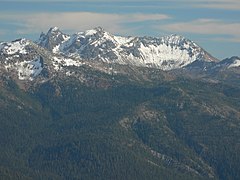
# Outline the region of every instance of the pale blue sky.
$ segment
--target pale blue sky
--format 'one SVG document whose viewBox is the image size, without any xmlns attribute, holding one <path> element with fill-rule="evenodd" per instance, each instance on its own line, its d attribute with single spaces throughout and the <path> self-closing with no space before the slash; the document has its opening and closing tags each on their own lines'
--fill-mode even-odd
<svg viewBox="0 0 240 180">
<path fill-rule="evenodd" d="M 64 32 L 68 33 L 72 33 L 89 29 L 99 26 L 103 27 L 105 30 L 117 35 L 134 36 L 161 36 L 169 34 L 179 34 L 196 42 L 214 56 L 220 59 L 236 55 L 240 57 L 240 0 L 148 0 L 150 1 L 142 0 L 40 0 L 0 0 L 0 41 L 9 41 L 23 37 L 34 40 L 37 40 L 41 32 L 46 32 L 50 27 L 57 26 Z"/>
</svg>

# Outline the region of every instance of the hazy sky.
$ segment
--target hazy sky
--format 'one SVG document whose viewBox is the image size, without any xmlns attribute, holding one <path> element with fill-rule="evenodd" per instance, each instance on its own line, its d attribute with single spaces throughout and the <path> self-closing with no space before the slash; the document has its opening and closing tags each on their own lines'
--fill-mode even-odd
<svg viewBox="0 0 240 180">
<path fill-rule="evenodd" d="M 214 56 L 220 59 L 236 55 L 240 57 L 240 0 L 152 0 L 66 0 L 0 0 L 0 41 L 9 41 L 23 37 L 28 38 L 33 40 L 37 40 L 41 32 L 47 32 L 50 27 L 57 26 L 64 32 L 68 33 L 72 33 L 89 29 L 99 26 L 103 27 L 105 30 L 117 35 L 134 36 L 163 36 L 169 34 L 179 34 L 196 42 Z"/>
</svg>

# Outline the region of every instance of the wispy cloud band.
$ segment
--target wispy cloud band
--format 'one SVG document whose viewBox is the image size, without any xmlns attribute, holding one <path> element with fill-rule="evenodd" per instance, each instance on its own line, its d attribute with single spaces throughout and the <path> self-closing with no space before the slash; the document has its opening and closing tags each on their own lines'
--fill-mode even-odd
<svg viewBox="0 0 240 180">
<path fill-rule="evenodd" d="M 62 13 L 58 12 L 56 13 L 42 13 L 24 14 L 20 14 L 22 15 L 16 14 L 7 15 L 1 14 L 0 19 L 5 20 L 13 21 L 18 23 L 19 27 L 18 29 L 18 33 L 25 34 L 32 32 L 39 32 L 39 30 L 45 30 L 53 26 L 57 26 L 63 29 L 74 31 L 86 30 L 97 26 L 101 26 L 105 28 L 114 33 L 120 33 L 128 30 L 128 28 L 122 24 L 137 22 L 146 21 L 160 21 L 172 18 L 165 14 L 142 14 L 138 13 L 130 14 L 110 14 L 104 13 L 82 12 L 66 12 Z"/>
<path fill-rule="evenodd" d="M 173 19 L 172 17 L 166 14 L 142 14 L 138 13 L 130 14 L 112 14 L 104 13 L 82 12 L 58 12 L 54 13 L 48 13 L 18 14 L 14 14 L 8 15 L 0 14 L 0 20 L 6 20 L 15 22 L 17 27 L 16 32 L 19 34 L 26 34 L 34 32 L 45 31 L 53 26 L 57 26 L 64 30 L 68 30 L 74 32 L 90 29 L 97 26 L 101 26 L 109 31 L 113 33 L 133 35 L 136 28 L 126 24 L 136 23 L 140 23 L 146 21 L 157 21 L 151 24 L 148 28 L 156 29 L 161 30 L 166 32 L 179 33 L 206 34 L 204 35 L 221 35 L 221 37 L 214 40 L 223 41 L 240 42 L 240 23 L 234 23 L 224 22 L 223 20 L 211 19 L 198 19 L 186 22 L 175 22 L 171 23 L 168 21 L 159 25 L 155 25 L 165 20 Z M 223 35 L 229 38 L 223 38 L 222 34 Z"/>
</svg>

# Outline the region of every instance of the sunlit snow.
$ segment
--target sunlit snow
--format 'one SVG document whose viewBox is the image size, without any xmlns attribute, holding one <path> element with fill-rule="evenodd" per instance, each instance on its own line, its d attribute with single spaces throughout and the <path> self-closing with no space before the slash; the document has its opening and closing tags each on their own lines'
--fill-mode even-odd
<svg viewBox="0 0 240 180">
<path fill-rule="evenodd" d="M 240 59 L 236 59 L 229 67 L 228 65 L 228 68 L 239 67 L 240 67 Z"/>
<path fill-rule="evenodd" d="M 201 59 L 205 55 L 203 50 L 195 43 L 181 36 L 176 35 L 172 35 L 158 38 L 146 37 L 127 37 L 115 36 L 105 31 L 101 28 L 95 28 L 95 29 L 84 31 L 86 32 L 80 32 L 68 37 L 54 47 L 52 50 L 53 53 L 61 53 L 71 58 L 74 57 L 86 58 L 89 60 L 94 59 L 100 60 L 103 62 L 111 63 L 128 64 L 139 66 L 156 67 L 160 69 L 167 70 L 175 69 L 183 67 L 195 61 Z M 91 36 L 96 34 L 96 36 Z"/>
<path fill-rule="evenodd" d="M 79 66 L 83 65 L 83 63 L 79 61 L 68 58 L 60 57 L 54 57 L 53 60 L 54 60 L 53 62 L 54 68 L 55 70 L 59 70 L 62 69 L 63 66 L 75 66 L 79 67 Z"/>
<path fill-rule="evenodd" d="M 87 30 L 85 34 L 86 36 L 90 36 L 96 34 L 98 32 L 95 30 Z"/>
<path fill-rule="evenodd" d="M 38 76 L 41 72 L 43 68 L 41 63 L 40 61 L 40 57 L 37 58 L 31 61 L 26 61 L 20 62 L 20 63 L 16 65 L 16 69 L 18 72 L 18 76 L 20 80 L 27 80 L 25 79 L 33 80 L 34 77 Z"/>
<path fill-rule="evenodd" d="M 29 43 L 30 42 L 25 39 L 21 39 L 10 43 L 5 43 L 7 44 L 3 47 L 2 48 L 2 52 L 3 50 L 4 54 L 11 55 L 18 53 L 23 54 L 27 54 L 26 47 Z"/>
</svg>

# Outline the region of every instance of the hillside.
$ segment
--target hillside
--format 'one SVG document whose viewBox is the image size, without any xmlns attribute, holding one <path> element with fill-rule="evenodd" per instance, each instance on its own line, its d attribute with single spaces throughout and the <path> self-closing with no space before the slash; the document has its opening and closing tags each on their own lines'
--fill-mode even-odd
<svg viewBox="0 0 240 180">
<path fill-rule="evenodd" d="M 239 57 L 234 57 L 218 61 L 201 48 L 208 58 L 190 60 L 180 67 L 167 70 L 159 65 L 150 66 L 143 64 L 126 63 L 131 59 L 125 59 L 121 62 L 109 56 L 103 60 L 101 48 L 106 41 L 110 44 L 110 40 L 94 34 L 101 30 L 104 35 L 108 34 L 100 28 L 71 36 L 61 33 L 59 29 L 51 28 L 47 34 L 42 34 L 38 43 L 23 39 L 7 43 L 1 43 L 0 50 L 0 119 L 1 123 L 0 138 L 0 179 L 132 179 L 240 179 L 240 104 Z M 69 40 L 75 37 L 82 37 L 79 44 L 88 40 L 89 36 L 97 38 L 107 40 L 96 46 L 100 50 L 92 49 L 87 51 L 76 45 L 77 41 L 72 41 L 71 47 L 66 45 Z M 130 38 L 122 43 L 126 45 L 132 41 L 137 41 L 134 47 L 138 43 L 158 43 L 159 38 Z M 131 47 L 118 46 L 119 40 L 111 46 L 125 49 L 124 54 L 128 51 L 132 52 Z M 170 36 L 163 43 L 173 47 Z M 94 59 L 94 55 L 89 52 L 99 52 L 99 59 Z M 196 44 L 189 40 L 183 40 L 178 43 L 184 42 Z M 178 63 L 181 59 L 174 57 L 174 61 Z M 48 36 L 54 32 L 58 33 L 54 36 Z M 107 46 L 104 52 L 112 49 Z M 112 41 L 117 39 L 111 35 Z M 144 47 L 153 47 L 148 44 Z M 159 58 L 159 62 L 164 59 Z"/>
</svg>

